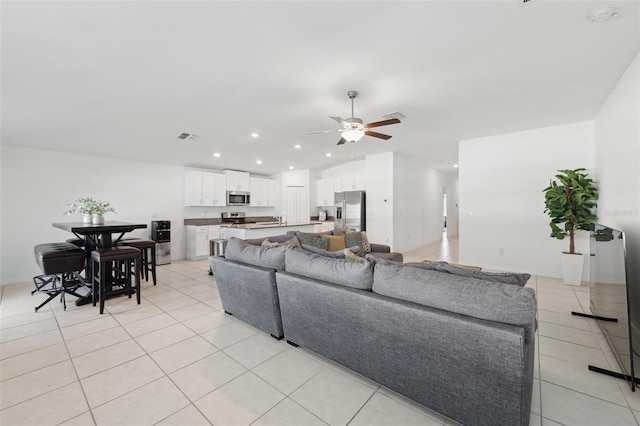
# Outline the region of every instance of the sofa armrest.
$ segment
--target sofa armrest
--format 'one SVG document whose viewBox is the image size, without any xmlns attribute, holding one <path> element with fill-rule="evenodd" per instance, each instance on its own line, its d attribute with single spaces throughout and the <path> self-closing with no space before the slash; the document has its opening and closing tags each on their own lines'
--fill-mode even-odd
<svg viewBox="0 0 640 426">
<path fill-rule="evenodd" d="M 382 244 L 370 243 L 371 251 L 373 253 L 391 253 L 390 246 Z"/>
</svg>

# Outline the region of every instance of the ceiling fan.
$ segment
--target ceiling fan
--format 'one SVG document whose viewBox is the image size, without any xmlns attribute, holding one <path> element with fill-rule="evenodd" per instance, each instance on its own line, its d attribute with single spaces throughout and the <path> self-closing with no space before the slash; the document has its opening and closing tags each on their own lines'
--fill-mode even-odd
<svg viewBox="0 0 640 426">
<path fill-rule="evenodd" d="M 390 139 L 392 136 L 372 131 L 368 129 L 389 125 L 401 123 L 399 119 L 395 118 L 364 124 L 361 118 L 354 117 L 354 100 L 358 95 L 358 91 L 350 91 L 346 94 L 351 100 L 352 112 L 351 117 L 345 119 L 338 117 L 331 116 L 329 117 L 342 125 L 344 129 L 322 131 L 318 132 L 310 132 L 304 134 L 310 134 L 334 132 L 334 131 L 341 132 L 341 138 L 337 144 L 337 145 L 341 145 L 347 142 L 355 142 L 359 140 L 365 135 L 386 140 Z"/>
</svg>

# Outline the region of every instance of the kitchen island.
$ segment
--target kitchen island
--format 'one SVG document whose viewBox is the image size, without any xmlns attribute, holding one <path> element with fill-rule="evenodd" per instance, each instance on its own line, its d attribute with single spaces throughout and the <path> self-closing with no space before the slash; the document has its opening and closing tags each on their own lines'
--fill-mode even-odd
<svg viewBox="0 0 640 426">
<path fill-rule="evenodd" d="M 315 226 L 323 222 L 312 222 L 301 224 L 280 224 L 276 222 L 260 222 L 258 223 L 223 225 L 221 227 L 224 232 L 224 237 L 227 239 L 234 237 L 242 239 L 247 239 L 262 238 L 285 234 L 287 231 L 314 232 Z"/>
</svg>

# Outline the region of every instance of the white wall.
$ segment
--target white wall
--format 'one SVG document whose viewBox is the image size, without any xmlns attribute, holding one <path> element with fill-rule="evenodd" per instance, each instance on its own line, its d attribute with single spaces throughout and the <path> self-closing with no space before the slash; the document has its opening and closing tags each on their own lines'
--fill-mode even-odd
<svg viewBox="0 0 640 426">
<path fill-rule="evenodd" d="M 395 154 L 394 177 L 394 250 L 405 252 L 442 239 L 443 223 L 443 188 L 448 188 L 451 196 L 449 204 L 449 216 L 457 216 L 457 210 L 451 201 L 457 199 L 456 173 L 447 174 L 428 166 L 422 161 L 403 155 Z M 448 235 L 452 236 L 457 234 L 457 219 L 453 219 L 450 225 Z"/>
<path fill-rule="evenodd" d="M 543 276 L 562 277 L 559 253 L 568 249 L 568 240 L 561 241 L 550 237 L 549 218 L 544 212 L 544 197 L 542 192 L 558 169 L 572 169 L 583 167 L 593 171 L 593 128 L 591 121 L 462 141 L 459 145 L 460 262 L 492 269 L 527 272 Z M 576 242 L 578 251 L 588 252 L 588 235 L 584 235 Z"/>
<path fill-rule="evenodd" d="M 636 290 L 640 282 L 640 209 L 640 55 L 638 55 L 625 72 L 594 120 L 595 140 L 595 159 L 596 177 L 599 184 L 598 221 L 608 226 L 624 231 L 627 239 L 627 254 L 630 276 Z M 636 317 L 640 317 L 640 312 L 635 312 Z M 640 297 L 636 294 L 632 297 Z"/>
<path fill-rule="evenodd" d="M 394 207 L 395 203 L 394 184 L 394 153 L 385 153 L 367 156 L 366 160 L 364 163 L 366 169 L 359 172 L 363 177 L 367 184 L 366 206 L 367 236 L 371 242 L 390 245 L 395 251 L 394 238 Z"/>
<path fill-rule="evenodd" d="M 107 213 L 107 220 L 149 223 L 155 219 L 172 220 L 172 257 L 184 258 L 184 248 L 182 210 L 183 198 L 183 169 L 179 167 L 22 148 L 1 146 L 1 217 L 0 284 L 28 281 L 40 272 L 34 260 L 33 246 L 40 243 L 62 241 L 74 236 L 69 233 L 52 227 L 53 222 L 82 221 L 81 215 L 63 216 L 67 204 L 82 196 L 90 196 L 111 202 L 117 213 Z M 135 230 L 134 235 L 149 238 L 148 230 Z"/>
</svg>

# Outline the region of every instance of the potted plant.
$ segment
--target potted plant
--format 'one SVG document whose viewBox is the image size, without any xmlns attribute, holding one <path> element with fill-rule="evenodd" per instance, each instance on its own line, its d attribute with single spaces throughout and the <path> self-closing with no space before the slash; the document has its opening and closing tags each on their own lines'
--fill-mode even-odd
<svg viewBox="0 0 640 426">
<path fill-rule="evenodd" d="M 549 186 L 544 189 L 545 199 L 545 211 L 550 217 L 551 237 L 562 240 L 569 237 L 569 252 L 563 252 L 563 262 L 564 280 L 566 284 L 580 285 L 581 281 L 584 258 L 581 253 L 575 253 L 575 232 L 579 230 L 590 230 L 596 218 L 593 209 L 597 206 L 598 193 L 595 183 L 588 175 L 583 167 L 573 170 L 558 170 L 559 174 L 555 175 L 556 180 L 551 180 Z"/>
<path fill-rule="evenodd" d="M 111 206 L 110 202 L 96 200 L 91 197 L 81 197 L 73 203 L 67 205 L 69 209 L 63 214 L 83 213 L 83 223 L 104 224 L 104 214 L 108 212 L 115 212 L 114 208 Z"/>
</svg>

